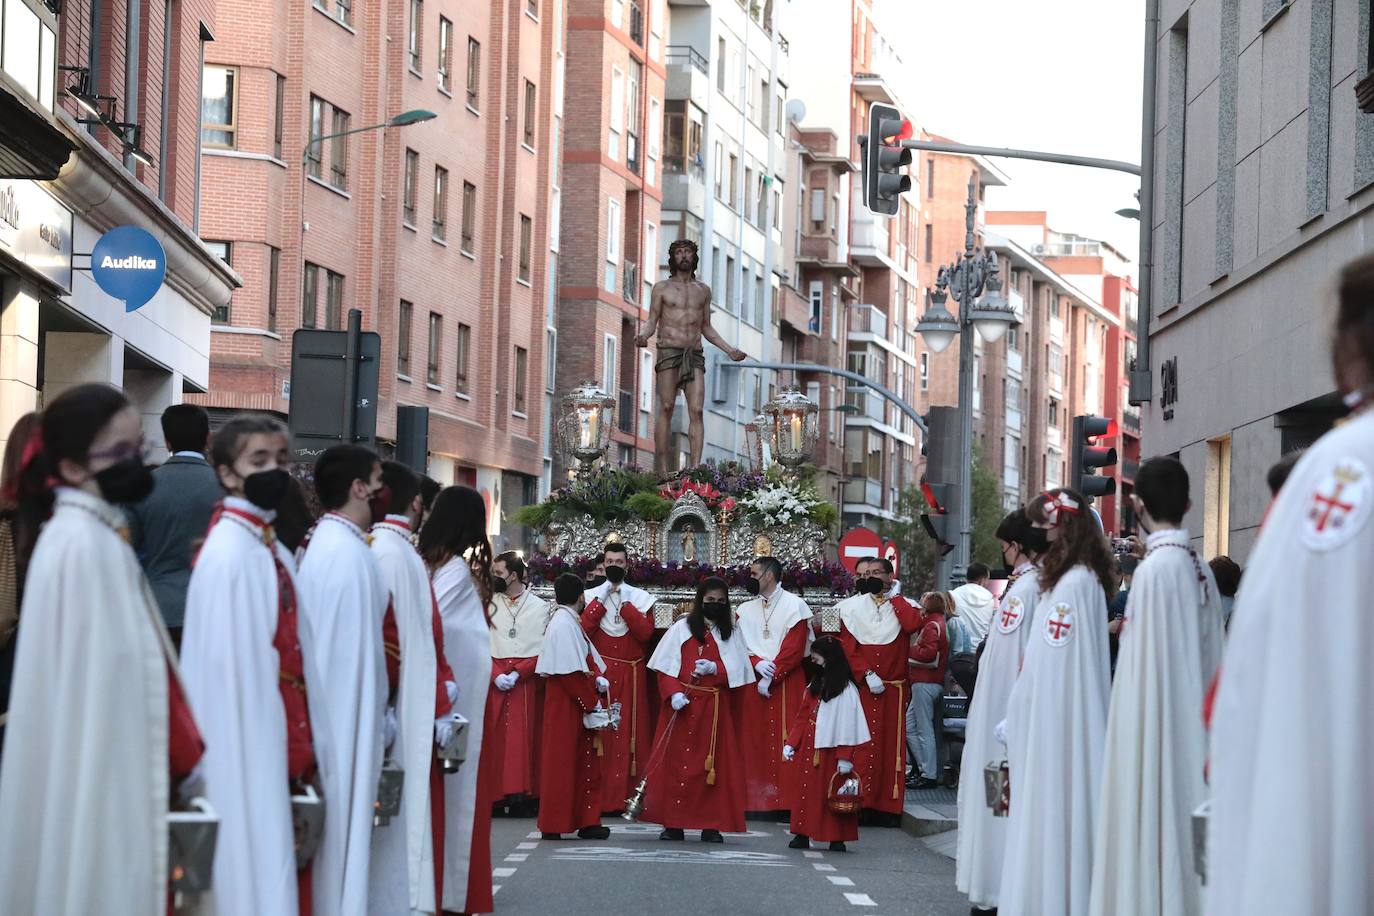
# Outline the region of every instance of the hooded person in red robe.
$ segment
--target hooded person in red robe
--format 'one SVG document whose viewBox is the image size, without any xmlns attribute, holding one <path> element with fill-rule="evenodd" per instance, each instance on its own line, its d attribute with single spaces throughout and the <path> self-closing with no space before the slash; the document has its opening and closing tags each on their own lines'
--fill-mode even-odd
<svg viewBox="0 0 1374 916">
<path fill-rule="evenodd" d="M 700 829 L 702 842 L 723 842 L 722 831 L 737 832 L 745 830 L 745 766 L 735 690 L 753 683 L 755 678 L 743 640 L 736 634 L 725 581 L 711 576 L 699 584 L 692 611 L 668 628 L 648 664 L 657 673 L 664 706 L 660 713 L 658 730 L 647 772 L 646 809 L 642 820 L 663 825 L 660 840 L 683 840 L 685 829 Z"/>
</svg>

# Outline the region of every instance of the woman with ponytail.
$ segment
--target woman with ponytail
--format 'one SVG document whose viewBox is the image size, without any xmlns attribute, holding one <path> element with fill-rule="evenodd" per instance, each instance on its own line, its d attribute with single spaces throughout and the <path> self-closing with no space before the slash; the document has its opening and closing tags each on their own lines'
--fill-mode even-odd
<svg viewBox="0 0 1374 916">
<path fill-rule="evenodd" d="M 41 419 L 41 447 L 32 449 L 20 474 L 18 511 L 34 518 L 48 516 L 30 558 L 21 614 L 8 734 L 9 749 L 0 779 L 0 886 L 5 889 L 5 910 L 17 913 L 96 913 L 116 906 L 121 913 L 155 916 L 168 910 L 168 811 L 197 789 L 196 769 L 203 747 L 182 693 L 172 649 L 156 603 L 126 537 L 125 523 L 117 505 L 137 502 L 150 492 L 154 481 L 146 466 L 140 414 L 116 388 L 89 383 L 69 389 L 49 403 Z"/>
<path fill-rule="evenodd" d="M 998 906 L 1006 912 L 1051 913 L 1079 916 L 1088 910 L 1095 823 L 1098 810 L 1110 686 L 1106 594 L 1111 582 L 1111 549 L 1085 498 L 1076 491 L 1061 487 L 1035 498 L 1026 511 L 1031 524 L 1044 530 L 1049 544 L 1039 569 L 1039 595 L 1033 619 L 1020 624 L 1029 628 L 1021 669 L 1009 697 L 1005 722 L 996 728 L 1006 747 L 1011 784 L 1005 855 Z M 989 761 L 974 761 L 975 771 Z"/>
<path fill-rule="evenodd" d="M 493 911 L 490 854 L 491 784 L 501 762 L 485 751 L 483 738 L 487 724 L 487 697 L 491 666 L 489 625 L 485 610 L 491 597 L 491 549 L 487 534 L 487 518 L 484 497 L 470 487 L 452 486 L 437 494 L 419 535 L 418 548 L 431 574 L 444 632 L 444 653 L 457 677 L 458 696 L 453 709 L 469 721 L 468 757 L 464 766 L 446 782 L 443 893 L 442 909 L 465 913 L 485 913 Z"/>
</svg>

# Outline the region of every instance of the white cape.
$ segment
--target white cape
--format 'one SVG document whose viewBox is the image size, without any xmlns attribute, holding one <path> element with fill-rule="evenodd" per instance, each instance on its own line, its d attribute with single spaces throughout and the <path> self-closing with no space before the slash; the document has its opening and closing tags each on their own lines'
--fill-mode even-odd
<svg viewBox="0 0 1374 916">
<path fill-rule="evenodd" d="M 370 852 L 377 788 L 383 756 L 382 721 L 388 690 L 382 636 L 388 594 L 373 556 L 357 527 L 335 516 L 326 516 L 318 523 L 299 570 L 302 643 L 313 736 L 327 813 L 322 840 L 312 865 L 315 916 L 368 913 Z"/>
<path fill-rule="evenodd" d="M 775 660 L 783 642 L 794 626 L 804 621 L 809 623 L 812 618 L 812 611 L 804 600 L 779 586 L 769 601 L 769 607 L 765 608 L 764 598 L 760 596 L 743 603 L 738 609 L 736 615 L 735 633 L 744 644 L 748 653 L 763 659 Z M 809 651 L 814 635 L 808 625 L 804 653 Z"/>
<path fill-rule="evenodd" d="M 536 675 L 553 676 L 574 673 L 591 673 L 587 663 L 589 655 L 599 672 L 606 671 L 603 659 L 587 637 L 578 617 L 570 608 L 559 605 L 550 618 L 541 650 L 536 663 Z"/>
<path fill-rule="evenodd" d="M 1217 587 L 1206 564 L 1190 555 L 1187 531 L 1153 533 L 1130 588 L 1108 719 L 1102 795 L 1093 861 L 1091 912 L 1100 916 L 1125 913 L 1191 916 L 1201 913 L 1201 882 L 1194 868 L 1191 814 L 1204 800 L 1205 739 L 1202 713 L 1203 695 L 1214 672 L 1221 635 L 1221 611 Z"/>
<path fill-rule="evenodd" d="M 1296 913 L 1329 914 L 1369 913 L 1374 900 L 1374 701 L 1374 669 L 1368 656 L 1374 644 L 1374 618 L 1367 598 L 1374 547 L 1374 412 L 1366 411 L 1320 439 L 1297 464 L 1270 512 L 1249 561 L 1232 618 L 1213 709 L 1210 760 L 1212 811 L 1209 833 L 1207 911 L 1216 914 Z"/>
<path fill-rule="evenodd" d="M 453 710 L 469 720 L 468 757 L 457 773 L 445 779 L 445 822 L 443 900 L 443 909 L 465 912 L 469 879 L 469 863 L 477 798 L 477 782 L 488 692 L 491 674 L 490 634 L 482 603 L 465 560 L 455 557 L 435 572 L 433 583 L 440 610 L 444 634 L 444 654 L 455 676 L 460 691 Z"/>
<path fill-rule="evenodd" d="M 654 597 L 648 592 L 627 583 L 622 583 L 617 591 L 612 592 L 613 587 L 610 582 L 605 582 L 584 592 L 584 599 L 588 605 L 594 600 L 600 600 L 607 608 L 607 613 L 603 615 L 600 624 L 601 630 L 611 637 L 620 637 L 629 632 L 628 626 L 618 612 L 623 604 L 631 604 L 637 610 L 653 619 Z"/>
<path fill-rule="evenodd" d="M 53 518 L 43 527 L 31 559 L 21 614 L 0 793 L 0 907 L 13 914 L 108 913 L 112 905 L 127 916 L 162 916 L 166 913 L 168 780 L 168 640 L 154 599 L 131 548 L 96 514 L 120 524 L 116 511 L 104 501 L 79 491 L 62 489 Z"/>
<path fill-rule="evenodd" d="M 691 677 L 691 672 L 681 671 L 681 647 L 689 639 L 693 638 L 688 625 L 688 618 L 684 616 L 678 620 L 665 632 L 648 663 L 647 668 L 684 680 Z M 724 639 L 717 628 L 708 625 L 709 631 L 713 635 L 726 668 L 729 688 L 733 688 L 755 682 L 755 675 L 744 641 L 735 630 L 730 639 Z"/>
<path fill-rule="evenodd" d="M 195 712 L 206 748 L 202 763 L 207 797 L 220 817 L 214 864 L 213 910 L 223 916 L 252 916 L 263 913 L 296 914 L 298 892 L 288 773 L 287 725 L 279 686 L 280 662 L 274 642 L 279 620 L 278 576 L 272 550 L 291 572 L 294 566 L 287 551 L 276 542 L 269 548 L 249 521 L 225 515 L 209 531 L 189 580 L 181 656 L 187 699 Z M 271 518 L 242 500 L 226 503 L 267 521 Z"/>
<path fill-rule="evenodd" d="M 901 635 L 901 625 L 891 600 L 885 596 L 881 604 L 868 594 L 856 594 L 844 599 L 836 605 L 835 609 L 844 628 L 862 645 L 888 645 Z"/>
<path fill-rule="evenodd" d="M 854 747 L 868 743 L 872 739 L 857 688 L 851 681 L 839 696 L 818 705 L 814 746 L 818 749 L 841 747 Z"/>
<path fill-rule="evenodd" d="M 399 638 L 401 657 L 396 705 L 397 733 L 391 754 L 405 770 L 401 814 L 386 827 L 373 832 L 371 857 L 370 906 L 371 913 L 436 913 L 430 788 L 437 682 L 432 618 L 433 602 L 428 572 L 406 531 L 387 522 L 373 527 L 372 550 L 390 595 Z"/>
<path fill-rule="evenodd" d="M 983 776 L 985 766 L 1006 758 L 1006 750 L 994 735 L 994 728 L 1006 718 L 1009 697 L 1018 675 L 1028 638 L 1034 631 L 1034 614 L 1039 596 L 1038 572 L 1028 564 L 1017 569 L 1017 578 L 1004 594 L 1001 611 L 993 620 L 978 668 L 977 682 L 967 721 L 958 795 L 958 840 L 956 885 L 976 907 L 996 908 L 1002 879 L 1007 818 L 994 816 L 986 804 Z"/>
<path fill-rule="evenodd" d="M 1088 910 L 1094 831 L 1102 774 L 1102 761 L 1110 683 L 1106 597 L 1099 579 L 1083 565 L 1070 570 L 1051 591 L 1040 596 L 1033 632 L 1029 634 L 1022 669 L 1011 692 L 1007 712 L 1008 759 L 1011 779 L 1010 805 L 999 911 L 1010 916 L 1041 914 L 1080 916 Z"/>
</svg>

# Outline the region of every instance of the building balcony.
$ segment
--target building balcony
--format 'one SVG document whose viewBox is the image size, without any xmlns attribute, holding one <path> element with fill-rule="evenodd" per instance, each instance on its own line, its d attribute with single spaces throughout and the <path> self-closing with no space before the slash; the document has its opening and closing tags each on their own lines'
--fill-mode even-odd
<svg viewBox="0 0 1374 916">
<path fill-rule="evenodd" d="M 707 57 L 694 46 L 672 44 L 665 46 L 666 69 L 665 100 L 688 100 L 704 111 L 709 110 L 712 85 Z"/>
<path fill-rule="evenodd" d="M 1122 408 L 1121 426 L 1124 431 L 1133 435 L 1139 438 L 1141 431 L 1141 416 L 1139 407 L 1133 405 L 1129 405 Z"/>
<path fill-rule="evenodd" d="M 853 85 L 856 92 L 869 103 L 895 104 L 895 98 L 883 77 L 875 73 L 855 73 L 853 79 Z"/>
<path fill-rule="evenodd" d="M 858 409 L 858 414 L 852 416 L 851 420 L 858 418 L 867 418 L 879 423 L 886 423 L 886 403 L 884 397 L 871 389 L 866 387 L 848 387 L 846 394 L 846 403 Z"/>
<path fill-rule="evenodd" d="M 1017 379 L 1021 378 L 1023 367 L 1022 354 L 1018 351 L 1008 349 L 1006 353 L 1006 370 L 1008 374 Z"/>
<path fill-rule="evenodd" d="M 1047 428 L 1046 440 L 1048 448 L 1062 453 L 1063 437 L 1062 432 L 1058 426 L 1051 426 Z"/>
<path fill-rule="evenodd" d="M 852 478 L 844 482 L 844 503 L 865 505 L 877 508 L 882 508 L 882 481 L 870 478 Z"/>
<path fill-rule="evenodd" d="M 694 161 L 686 162 L 686 171 L 676 170 L 671 161 L 666 161 L 663 179 L 663 195 L 662 209 L 688 212 L 704 221 L 707 198 L 707 188 L 704 166 Z"/>
<path fill-rule="evenodd" d="M 886 221 L 864 209 L 856 213 L 852 222 L 850 243 L 852 257 L 856 264 L 868 267 L 878 267 L 891 266 L 889 251 L 889 233 Z"/>
<path fill-rule="evenodd" d="M 888 321 L 886 313 L 871 304 L 860 304 L 847 309 L 847 329 L 850 334 L 871 334 L 881 338 L 886 338 Z"/>
</svg>

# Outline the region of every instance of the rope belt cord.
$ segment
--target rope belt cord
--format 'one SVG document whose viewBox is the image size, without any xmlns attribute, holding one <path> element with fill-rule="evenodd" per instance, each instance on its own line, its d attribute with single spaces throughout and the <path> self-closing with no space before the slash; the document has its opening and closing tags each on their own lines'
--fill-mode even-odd
<svg viewBox="0 0 1374 916">
<path fill-rule="evenodd" d="M 631 725 L 629 745 L 630 768 L 629 773 L 632 778 L 638 774 L 637 761 L 637 730 L 638 690 L 636 666 L 642 663 L 644 659 L 620 659 L 602 655 L 603 661 L 609 661 L 630 665 L 631 695 L 631 707 L 630 711 Z"/>
<path fill-rule="evenodd" d="M 883 680 L 884 685 L 897 687 L 900 702 L 896 704 L 897 722 L 897 734 L 900 738 L 896 743 L 896 751 L 894 761 L 894 772 L 896 776 L 893 787 L 892 794 L 893 799 L 899 798 L 900 787 L 904 785 L 904 769 L 902 755 L 905 745 L 904 733 L 905 729 L 905 711 L 901 702 L 903 689 L 907 684 L 906 679 L 890 680 Z"/>
<path fill-rule="evenodd" d="M 713 698 L 713 710 L 710 743 L 705 763 L 707 770 L 706 784 L 710 786 L 716 783 L 715 761 L 720 705 L 720 688 L 700 686 L 688 683 L 683 685 L 687 689 L 711 694 Z"/>
</svg>

